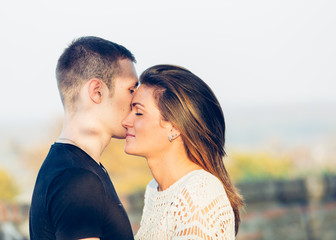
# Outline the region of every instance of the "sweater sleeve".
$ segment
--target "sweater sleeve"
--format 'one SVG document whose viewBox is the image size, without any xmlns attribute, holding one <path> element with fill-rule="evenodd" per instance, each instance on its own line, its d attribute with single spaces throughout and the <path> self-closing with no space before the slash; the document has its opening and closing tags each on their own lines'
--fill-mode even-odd
<svg viewBox="0 0 336 240">
<path fill-rule="evenodd" d="M 234 216 L 233 211 L 221 182 L 212 175 L 210 178 L 196 177 L 187 182 L 174 201 L 170 212 L 173 220 L 170 227 L 173 240 L 183 240 L 192 239 L 199 240 L 220 239 L 231 240 L 235 239 L 234 228 Z"/>
<path fill-rule="evenodd" d="M 67 171 L 62 174 L 54 181 L 52 186 L 49 190 L 47 202 L 49 215 L 53 223 L 56 234 L 56 238 L 64 240 L 69 239 L 76 239 L 101 236 L 101 228 L 105 214 L 104 209 L 106 202 L 105 198 L 106 194 L 103 186 L 98 176 L 86 170 L 80 169 Z"/>
</svg>

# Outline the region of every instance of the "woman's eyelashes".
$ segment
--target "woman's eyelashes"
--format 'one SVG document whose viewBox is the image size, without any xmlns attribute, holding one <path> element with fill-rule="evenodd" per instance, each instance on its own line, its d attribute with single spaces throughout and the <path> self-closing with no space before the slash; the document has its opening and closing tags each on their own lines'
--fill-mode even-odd
<svg viewBox="0 0 336 240">
<path fill-rule="evenodd" d="M 136 112 L 135 115 L 139 116 L 144 115 L 142 113 Z"/>
</svg>

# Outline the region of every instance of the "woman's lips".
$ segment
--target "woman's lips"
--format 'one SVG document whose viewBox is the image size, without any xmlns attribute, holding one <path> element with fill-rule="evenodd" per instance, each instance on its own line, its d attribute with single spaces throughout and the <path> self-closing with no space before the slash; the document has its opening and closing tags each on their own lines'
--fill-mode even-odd
<svg viewBox="0 0 336 240">
<path fill-rule="evenodd" d="M 126 133 L 126 139 L 134 138 L 135 136 L 135 135 L 128 133 Z"/>
</svg>

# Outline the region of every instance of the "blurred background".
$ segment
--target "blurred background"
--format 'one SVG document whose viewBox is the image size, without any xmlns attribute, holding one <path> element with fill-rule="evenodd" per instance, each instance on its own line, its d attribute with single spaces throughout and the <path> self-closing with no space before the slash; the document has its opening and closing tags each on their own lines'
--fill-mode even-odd
<svg viewBox="0 0 336 240">
<path fill-rule="evenodd" d="M 65 1 L 3 1 L 0 10 L 1 41 L 0 50 L 1 93 L 0 101 L 0 240 L 28 239 L 28 212 L 33 186 L 38 170 L 48 151 L 60 132 L 62 125 L 63 111 L 56 84 L 55 67 L 59 56 L 72 40 L 80 36 L 91 35 L 98 36 L 123 45 L 133 52 L 137 60 L 136 68 L 139 74 L 148 67 L 162 63 L 180 65 L 189 69 L 210 85 L 222 105 L 227 125 L 226 143 L 227 156 L 224 160 L 230 175 L 247 201 L 237 240 L 284 239 L 336 239 L 336 121 L 336 2 L 332 0 L 307 1 L 299 0 L 270 1 L 266 0 L 176 1 L 156 1 L 152 0 L 134 1 Z M 135 233 L 139 227 L 145 186 L 152 178 L 144 159 L 127 155 L 123 153 L 124 140 L 112 140 L 102 157 L 102 162 L 108 170 L 118 192 L 127 210 Z"/>
</svg>

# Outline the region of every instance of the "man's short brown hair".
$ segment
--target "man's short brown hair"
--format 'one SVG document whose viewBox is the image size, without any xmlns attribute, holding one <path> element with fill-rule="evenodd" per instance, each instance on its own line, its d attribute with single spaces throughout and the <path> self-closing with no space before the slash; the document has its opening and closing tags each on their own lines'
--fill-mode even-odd
<svg viewBox="0 0 336 240">
<path fill-rule="evenodd" d="M 82 87 L 85 82 L 93 78 L 97 78 L 104 82 L 112 93 L 114 84 L 113 80 L 120 72 L 119 60 L 126 59 L 136 62 L 135 58 L 131 52 L 123 46 L 101 38 L 92 36 L 77 38 L 64 51 L 58 61 L 56 69 L 56 77 L 59 90 L 63 105 L 73 109 L 77 100 L 80 88 Z"/>
</svg>

